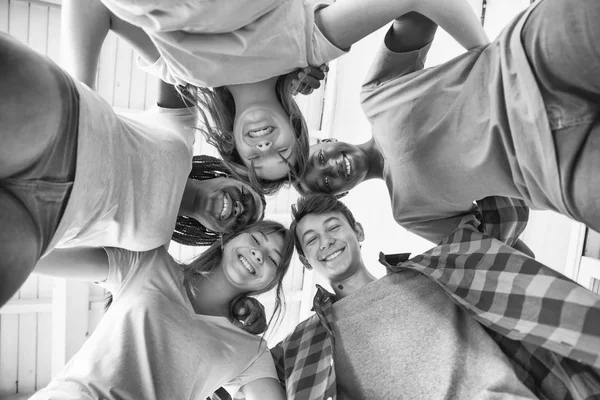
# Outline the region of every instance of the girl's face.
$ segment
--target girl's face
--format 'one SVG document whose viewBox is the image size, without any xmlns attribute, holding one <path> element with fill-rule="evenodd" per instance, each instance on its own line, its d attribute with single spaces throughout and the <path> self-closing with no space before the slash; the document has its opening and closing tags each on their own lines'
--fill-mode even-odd
<svg viewBox="0 0 600 400">
<path fill-rule="evenodd" d="M 270 101 L 257 102 L 242 110 L 236 115 L 234 123 L 234 138 L 236 148 L 244 164 L 249 168 L 253 169 L 258 177 L 265 180 L 273 181 L 286 177 L 290 170 L 290 166 L 297 162 L 294 147 L 298 145 L 288 116 L 284 111 L 280 103 L 276 100 Z"/>
<path fill-rule="evenodd" d="M 230 232 L 244 228 L 250 224 L 256 222 L 261 219 L 264 213 L 264 207 L 258 194 L 248 184 L 231 178 L 222 177 L 206 180 L 202 182 L 202 195 L 198 197 L 195 206 L 196 213 L 194 217 L 207 228 L 215 232 Z"/>
<path fill-rule="evenodd" d="M 268 286 L 276 277 L 276 272 L 283 260 L 282 253 L 284 246 L 283 236 L 278 233 L 265 234 L 260 231 L 250 231 L 239 234 L 225 245 L 221 262 L 224 274 L 229 283 L 243 292 L 249 292 L 261 290 Z"/>
</svg>

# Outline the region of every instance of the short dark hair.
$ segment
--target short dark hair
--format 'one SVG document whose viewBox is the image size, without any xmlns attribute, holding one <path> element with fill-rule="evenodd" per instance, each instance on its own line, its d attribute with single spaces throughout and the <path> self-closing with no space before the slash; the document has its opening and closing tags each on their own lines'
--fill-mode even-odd
<svg viewBox="0 0 600 400">
<path fill-rule="evenodd" d="M 356 230 L 356 221 L 352 213 L 345 204 L 340 201 L 333 195 L 320 193 L 300 197 L 295 205 L 292 205 L 292 222 L 290 226 L 290 230 L 293 236 L 296 249 L 299 255 L 304 256 L 300 241 L 296 231 L 298 223 L 305 217 L 310 214 L 322 214 L 334 212 L 339 212 L 345 217 L 352 228 Z"/>
</svg>

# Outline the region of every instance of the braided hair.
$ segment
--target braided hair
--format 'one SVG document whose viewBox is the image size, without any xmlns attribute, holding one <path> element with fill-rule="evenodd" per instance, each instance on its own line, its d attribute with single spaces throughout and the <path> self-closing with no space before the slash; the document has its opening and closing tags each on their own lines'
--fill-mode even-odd
<svg viewBox="0 0 600 400">
<path fill-rule="evenodd" d="M 221 233 L 211 231 L 195 219 L 187 216 L 178 216 L 172 238 L 176 242 L 183 245 L 192 246 L 208 246 L 220 239 Z M 206 155 L 198 155 L 193 157 L 192 164 L 192 169 L 189 178 L 200 181 L 222 177 L 233 178 L 231 171 L 227 168 L 222 160 Z M 259 193 L 262 203 L 266 206 L 265 196 Z"/>
</svg>

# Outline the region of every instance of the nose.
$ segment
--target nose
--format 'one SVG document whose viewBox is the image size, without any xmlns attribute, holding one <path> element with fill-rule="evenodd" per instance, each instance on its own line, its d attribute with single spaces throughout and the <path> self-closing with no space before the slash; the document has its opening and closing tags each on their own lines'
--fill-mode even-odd
<svg viewBox="0 0 600 400">
<path fill-rule="evenodd" d="M 251 248 L 250 252 L 253 258 L 260 264 L 262 264 L 263 260 L 263 256 L 261 250 L 256 248 L 252 249 Z"/>
<path fill-rule="evenodd" d="M 320 250 L 324 250 L 329 247 L 334 243 L 334 239 L 328 236 L 325 236 L 320 242 Z"/>
<path fill-rule="evenodd" d="M 323 173 L 331 177 L 339 175 L 338 172 L 338 166 L 335 160 L 336 159 L 334 159 L 325 160 L 324 164 L 319 164 L 321 173 Z"/>
<path fill-rule="evenodd" d="M 262 140 L 256 144 L 256 148 L 261 151 L 268 151 L 272 146 L 273 142 L 269 140 Z"/>
<path fill-rule="evenodd" d="M 234 207 L 234 216 L 236 216 L 236 217 L 243 214 L 245 210 L 244 206 L 243 205 L 240 201 L 236 201 Z"/>
</svg>

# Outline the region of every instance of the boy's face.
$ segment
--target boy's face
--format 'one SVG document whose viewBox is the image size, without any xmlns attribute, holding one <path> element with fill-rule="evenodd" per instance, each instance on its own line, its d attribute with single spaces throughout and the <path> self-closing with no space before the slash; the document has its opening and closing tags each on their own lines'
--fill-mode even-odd
<svg viewBox="0 0 600 400">
<path fill-rule="evenodd" d="M 364 238 L 362 227 L 357 223 L 356 230 L 352 228 L 344 215 L 338 212 L 333 212 L 322 214 L 308 214 L 297 223 L 296 233 L 300 241 L 305 257 L 302 261 L 305 266 L 314 268 L 317 272 L 330 281 L 341 281 L 355 274 L 361 262 L 360 243 Z"/>
<path fill-rule="evenodd" d="M 303 190 L 307 193 L 319 193 L 338 194 L 350 190 L 363 181 L 367 174 L 369 167 L 369 161 L 366 153 L 357 146 L 344 142 L 340 142 L 332 140 L 328 140 L 311 146 L 309 152 L 309 157 L 306 171 L 299 183 Z"/>
</svg>

